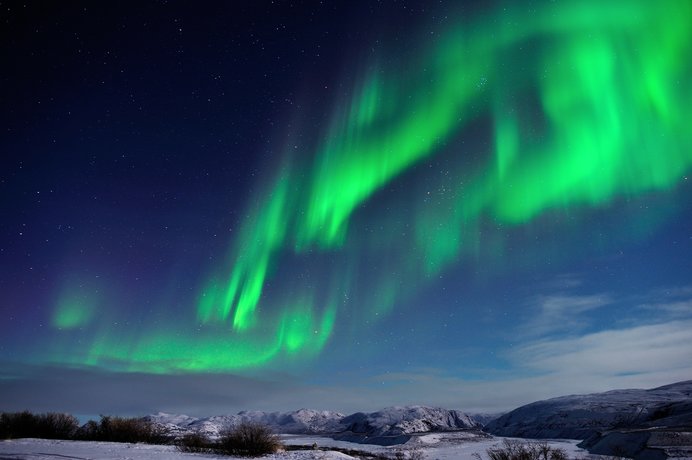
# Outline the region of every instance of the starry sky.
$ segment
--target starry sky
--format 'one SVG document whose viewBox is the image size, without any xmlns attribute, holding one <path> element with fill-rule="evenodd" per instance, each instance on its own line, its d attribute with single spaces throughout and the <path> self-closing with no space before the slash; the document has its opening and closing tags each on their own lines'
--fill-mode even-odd
<svg viewBox="0 0 692 460">
<path fill-rule="evenodd" d="M 498 411 L 546 397 L 627 387 L 650 387 L 692 378 L 692 129 L 692 3 L 687 0 L 543 1 L 382 1 L 114 2 L 0 2 L 0 128 L 0 410 L 68 411 L 80 414 L 140 414 L 159 410 L 205 416 L 245 409 L 286 410 L 304 407 L 345 411 L 375 410 L 388 405 L 423 404 L 473 411 Z"/>
</svg>

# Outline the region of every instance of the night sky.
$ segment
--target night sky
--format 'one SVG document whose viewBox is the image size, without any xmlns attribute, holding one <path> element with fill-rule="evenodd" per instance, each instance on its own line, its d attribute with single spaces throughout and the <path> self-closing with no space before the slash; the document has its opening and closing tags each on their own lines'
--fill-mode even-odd
<svg viewBox="0 0 692 460">
<path fill-rule="evenodd" d="M 245 409 L 286 410 L 304 407 L 345 411 L 374 410 L 390 405 L 423 404 L 473 411 L 498 411 L 546 397 L 627 387 L 646 388 L 692 378 L 692 2 L 687 0 L 569 1 L 390 1 L 106 2 L 0 2 L 0 410 L 69 411 L 80 414 L 141 414 L 160 410 L 206 416 Z"/>
</svg>

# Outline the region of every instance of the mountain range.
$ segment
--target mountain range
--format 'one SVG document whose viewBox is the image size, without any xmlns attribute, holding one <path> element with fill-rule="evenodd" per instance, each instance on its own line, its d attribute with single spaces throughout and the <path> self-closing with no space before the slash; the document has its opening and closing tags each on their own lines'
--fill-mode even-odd
<svg viewBox="0 0 692 460">
<path fill-rule="evenodd" d="M 292 434 L 317 434 L 330 435 L 336 439 L 355 442 L 384 445 L 404 444 L 415 433 L 468 430 L 473 429 L 480 430 L 481 424 L 468 415 L 459 411 L 421 406 L 409 406 L 407 407 L 392 407 L 369 413 L 358 412 L 347 416 L 338 412 L 303 409 L 289 412 L 274 412 L 244 411 L 234 415 L 216 416 L 200 418 L 162 413 L 146 416 L 147 419 L 165 427 L 172 436 L 181 436 L 190 432 L 198 432 L 212 438 L 218 437 L 223 431 L 245 422 L 259 423 L 267 426 L 277 433 Z"/>
<path fill-rule="evenodd" d="M 594 394 L 565 396 L 532 403 L 518 408 L 488 423 L 484 429 L 493 435 L 532 438 L 563 438 L 584 440 L 578 445 L 594 454 L 624 457 L 640 460 L 655 460 L 669 458 L 692 459 L 692 381 L 686 381 L 647 390 L 617 390 Z"/>
<path fill-rule="evenodd" d="M 198 432 L 212 438 L 217 437 L 224 431 L 246 421 L 265 424 L 278 433 L 327 435 L 339 440 L 380 445 L 392 445 L 406 443 L 413 435 L 422 433 L 466 430 L 481 434 L 480 430 L 498 436 L 540 439 L 574 439 L 583 440 L 580 446 L 595 454 L 616 455 L 638 459 L 692 458 L 692 380 L 646 390 L 638 389 L 616 390 L 593 394 L 564 396 L 527 404 L 493 419 L 486 414 L 470 415 L 460 411 L 422 406 L 392 407 L 369 413 L 359 412 L 347 415 L 338 412 L 303 409 L 289 412 L 242 411 L 237 414 L 200 418 L 162 413 L 146 416 L 149 420 L 162 425 L 175 437 L 191 432 Z"/>
<path fill-rule="evenodd" d="M 658 426 L 681 427 L 692 425 L 692 380 L 647 390 L 633 389 L 608 391 L 603 393 L 564 396 L 532 403 L 513 410 L 492 421 L 485 426 L 485 430 L 494 435 L 530 438 L 551 438 L 586 439 L 597 433 L 616 428 L 642 428 Z"/>
</svg>

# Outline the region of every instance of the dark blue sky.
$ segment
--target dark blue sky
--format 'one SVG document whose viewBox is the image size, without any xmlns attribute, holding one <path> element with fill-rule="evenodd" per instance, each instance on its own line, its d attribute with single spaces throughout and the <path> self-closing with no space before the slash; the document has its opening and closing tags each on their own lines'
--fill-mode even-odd
<svg viewBox="0 0 692 460">
<path fill-rule="evenodd" d="M 692 100 L 689 20 L 681 4 L 569 2 L 557 6 L 540 0 L 519 7 L 508 2 L 375 2 L 128 2 L 117 4 L 3 2 L 1 6 L 0 143 L 0 410 L 65 410 L 84 414 L 171 411 L 205 414 L 244 409 L 318 408 L 365 411 L 393 404 L 430 404 L 470 410 L 502 410 L 537 398 L 622 387 L 650 387 L 692 377 L 692 268 L 691 137 L 686 125 Z"/>
</svg>

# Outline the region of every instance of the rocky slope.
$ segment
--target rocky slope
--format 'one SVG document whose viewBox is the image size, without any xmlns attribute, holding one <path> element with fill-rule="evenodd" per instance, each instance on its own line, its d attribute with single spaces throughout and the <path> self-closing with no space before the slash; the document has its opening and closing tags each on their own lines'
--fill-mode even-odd
<svg viewBox="0 0 692 460">
<path fill-rule="evenodd" d="M 675 429 L 659 428 L 614 430 L 596 434 L 577 445 L 581 448 L 587 449 L 590 453 L 595 454 L 631 458 L 635 460 L 660 460 L 671 458 L 679 460 L 692 458 L 692 429 L 687 431 L 679 427 Z"/>
<path fill-rule="evenodd" d="M 692 425 L 692 380 L 648 390 L 617 390 L 595 394 L 566 396 L 532 403 L 518 408 L 489 423 L 484 429 L 495 435 L 534 438 L 554 438 L 585 439 L 596 434 L 617 428 L 628 429 L 650 427 L 682 427 Z"/>
<path fill-rule="evenodd" d="M 476 428 L 480 428 L 480 424 L 467 415 L 459 411 L 419 406 L 412 406 L 408 407 L 393 407 L 370 413 L 355 413 L 341 420 L 343 431 L 337 435 L 335 439 L 364 443 L 384 445 L 392 445 L 406 442 L 415 433 L 451 431 Z"/>
</svg>

